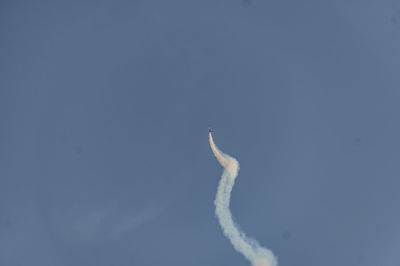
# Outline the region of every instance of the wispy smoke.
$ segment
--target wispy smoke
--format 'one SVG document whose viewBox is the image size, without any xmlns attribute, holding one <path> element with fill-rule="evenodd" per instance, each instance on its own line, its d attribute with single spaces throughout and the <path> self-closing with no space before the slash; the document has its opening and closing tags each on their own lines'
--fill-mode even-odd
<svg viewBox="0 0 400 266">
<path fill-rule="evenodd" d="M 236 251 L 241 253 L 251 262 L 253 266 L 277 266 L 277 260 L 271 251 L 265 248 L 261 247 L 257 241 L 246 236 L 244 232 L 240 231 L 234 222 L 229 208 L 231 193 L 236 178 L 238 174 L 239 164 L 237 160 L 219 150 L 214 143 L 212 136 L 210 131 L 209 136 L 209 140 L 212 151 L 220 164 L 224 167 L 224 171 L 221 177 L 218 188 L 215 203 L 216 208 L 215 212 L 225 235 L 231 242 Z"/>
</svg>

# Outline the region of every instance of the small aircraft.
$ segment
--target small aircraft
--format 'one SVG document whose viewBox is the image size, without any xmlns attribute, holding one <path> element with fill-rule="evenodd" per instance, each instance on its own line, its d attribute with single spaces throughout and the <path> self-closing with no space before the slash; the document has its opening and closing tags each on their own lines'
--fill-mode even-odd
<svg viewBox="0 0 400 266">
<path fill-rule="evenodd" d="M 209 133 L 214 132 L 210 127 L 208 130 Z"/>
</svg>

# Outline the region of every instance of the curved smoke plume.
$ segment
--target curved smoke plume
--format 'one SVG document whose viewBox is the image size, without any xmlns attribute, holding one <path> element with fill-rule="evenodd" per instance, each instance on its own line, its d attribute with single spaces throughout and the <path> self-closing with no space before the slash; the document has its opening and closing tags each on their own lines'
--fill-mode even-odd
<svg viewBox="0 0 400 266">
<path fill-rule="evenodd" d="M 224 169 L 223 173 L 220 180 L 215 201 L 216 210 L 214 210 L 225 235 L 231 242 L 236 251 L 241 253 L 251 262 L 253 266 L 277 266 L 277 260 L 271 251 L 265 248 L 260 246 L 256 240 L 247 237 L 244 232 L 242 232 L 234 222 L 229 208 L 231 193 L 236 178 L 238 174 L 239 164 L 237 160 L 219 150 L 214 143 L 210 129 L 209 136 L 209 140 L 211 148 L 218 161 Z"/>
</svg>

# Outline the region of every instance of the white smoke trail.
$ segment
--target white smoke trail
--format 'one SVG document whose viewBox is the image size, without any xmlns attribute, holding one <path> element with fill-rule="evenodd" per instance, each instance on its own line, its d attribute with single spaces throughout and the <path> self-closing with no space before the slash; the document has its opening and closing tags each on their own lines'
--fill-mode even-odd
<svg viewBox="0 0 400 266">
<path fill-rule="evenodd" d="M 218 149 L 214 143 L 212 136 L 210 131 L 209 136 L 209 140 L 212 151 L 220 164 L 224 167 L 224 171 L 220 180 L 215 201 L 216 208 L 215 212 L 225 235 L 231 242 L 236 251 L 241 253 L 251 262 L 253 266 L 277 266 L 277 260 L 271 251 L 260 246 L 256 240 L 249 238 L 242 232 L 234 222 L 229 208 L 231 192 L 234 185 L 235 179 L 238 175 L 239 165 L 238 161 L 234 158 L 224 153 Z"/>
</svg>

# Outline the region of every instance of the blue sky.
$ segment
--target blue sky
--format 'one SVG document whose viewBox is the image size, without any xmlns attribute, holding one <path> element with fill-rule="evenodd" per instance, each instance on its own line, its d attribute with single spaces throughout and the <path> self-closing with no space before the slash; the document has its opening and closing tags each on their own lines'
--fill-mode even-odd
<svg viewBox="0 0 400 266">
<path fill-rule="evenodd" d="M 240 160 L 241 169 L 232 196 L 232 212 L 241 229 L 277 254 L 279 265 L 330 266 L 390 266 L 399 264 L 400 233 L 399 188 L 400 129 L 398 116 L 400 111 L 400 2 L 396 0 L 341 1 L 190 0 L 108 1 L 21 1 L 0 2 L 0 239 L 0 264 L 6 266 L 38 265 L 42 266 L 209 265 L 248 265 L 247 261 L 233 249 L 221 231 L 214 213 L 213 201 L 221 171 L 208 146 L 207 127 L 213 127 L 218 147 Z"/>
</svg>

